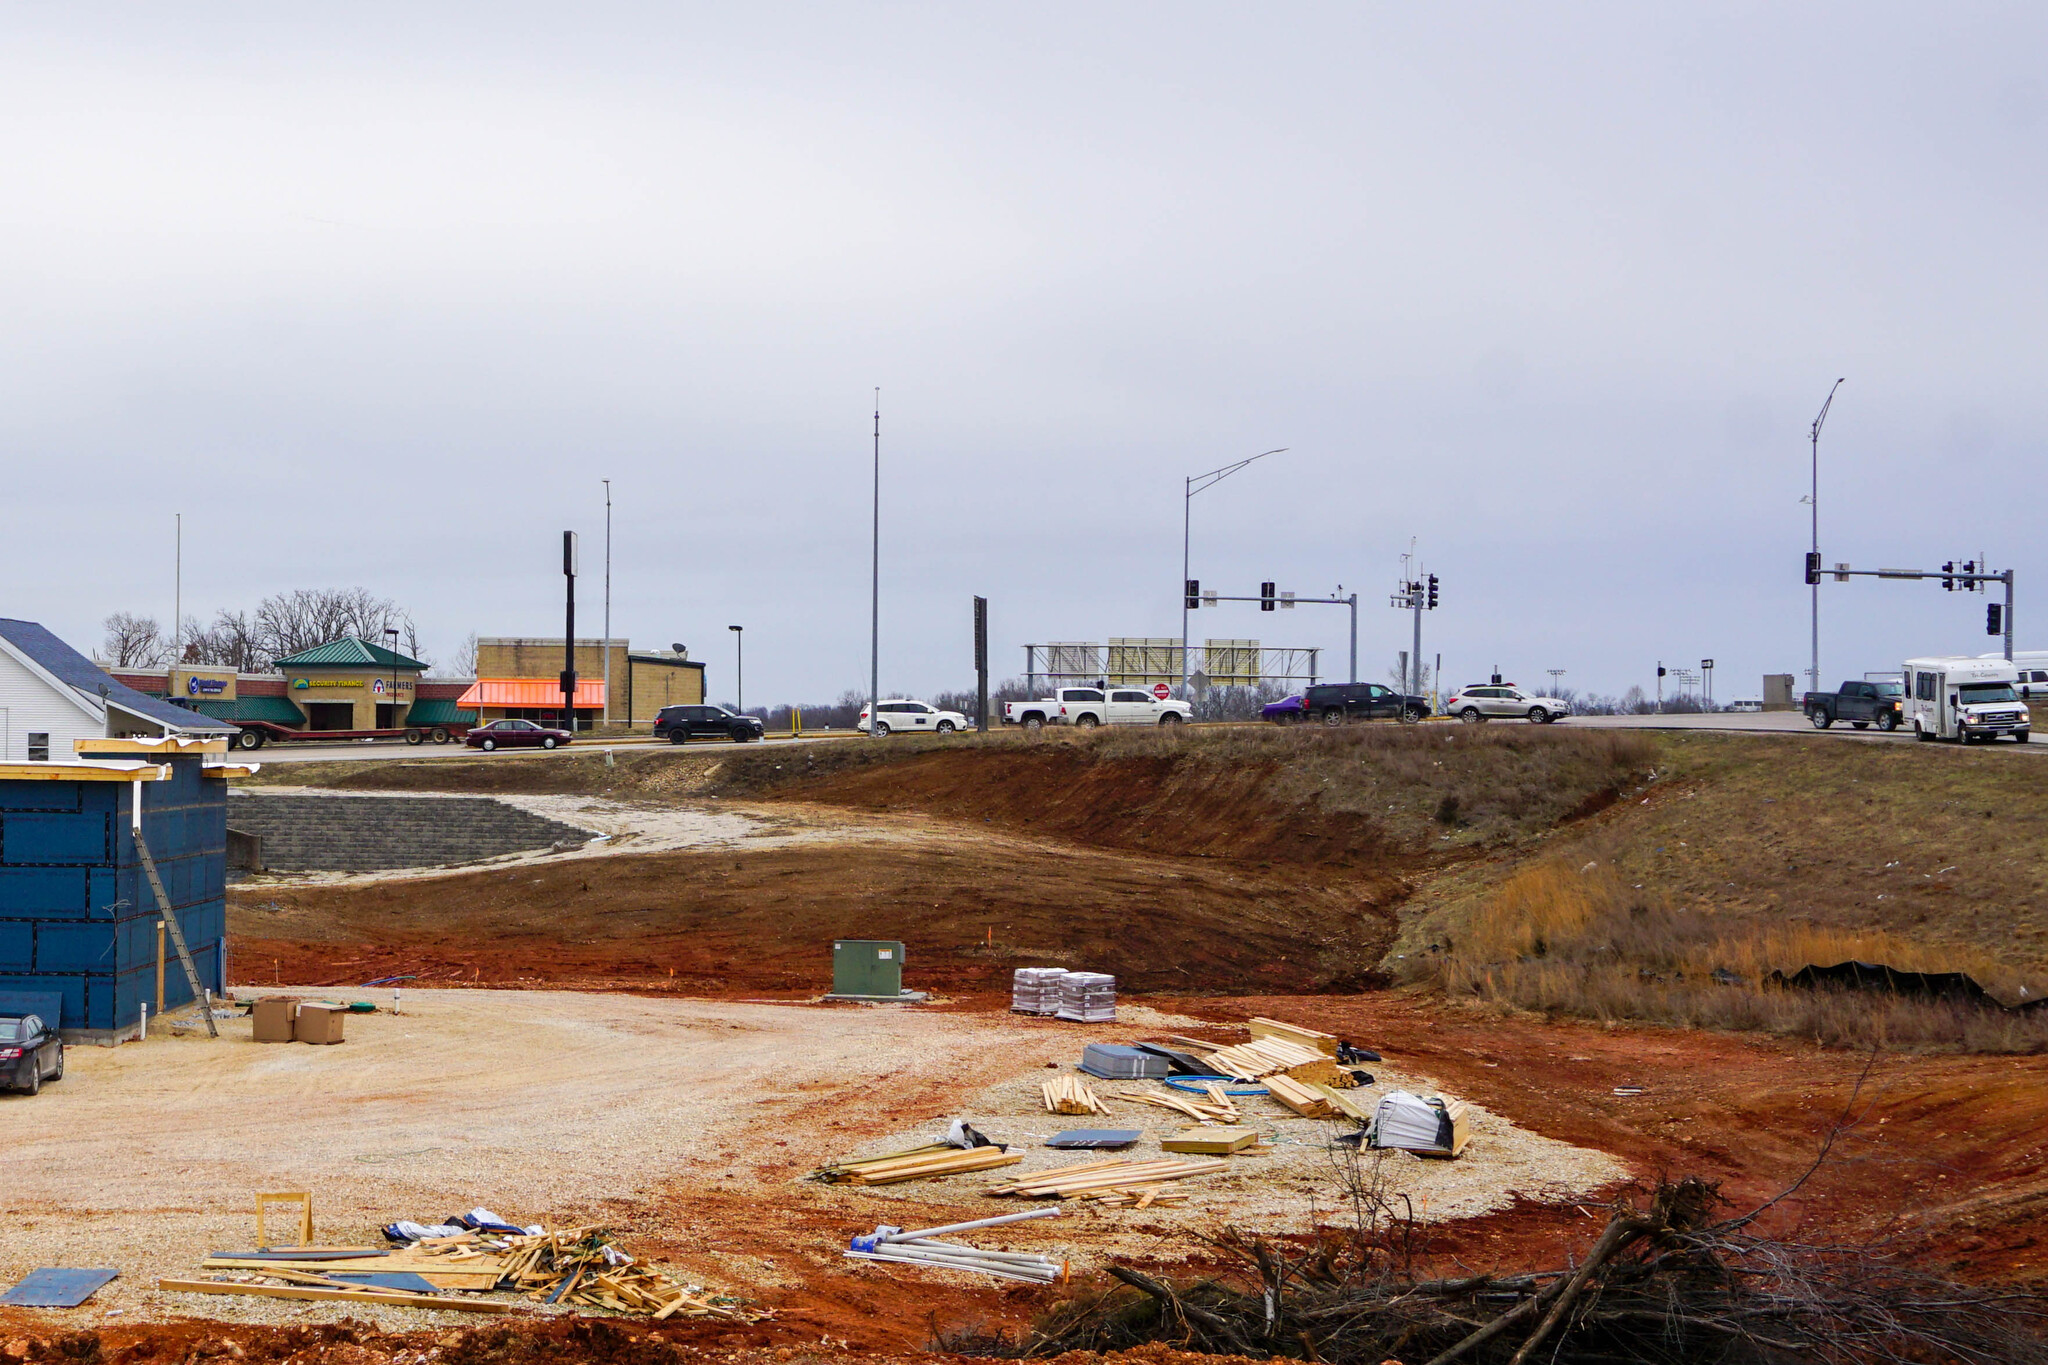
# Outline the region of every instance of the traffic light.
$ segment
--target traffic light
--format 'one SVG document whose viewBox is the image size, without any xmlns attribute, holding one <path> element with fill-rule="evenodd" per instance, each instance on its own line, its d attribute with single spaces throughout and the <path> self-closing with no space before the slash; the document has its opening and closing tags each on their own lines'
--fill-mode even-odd
<svg viewBox="0 0 2048 1365">
<path fill-rule="evenodd" d="M 1954 577 L 1944 577 L 1942 583 L 1944 591 L 1953 591 L 1955 587 Z M 1952 575 L 1954 571 L 1954 564 L 1952 560 L 1943 564 L 1942 568 L 1945 575 Z"/>
<path fill-rule="evenodd" d="M 1805 582 L 1809 585 L 1818 585 L 1821 580 L 1821 555 L 1817 552 L 1808 552 L 1805 557 Z"/>
<path fill-rule="evenodd" d="M 1976 567 L 1976 561 L 1964 561 L 1961 571 L 1966 575 L 1974 575 Z M 1976 591 L 1980 585 L 1966 578 L 1962 585 L 1962 591 Z"/>
<path fill-rule="evenodd" d="M 1260 596 L 1260 610 L 1269 612 L 1275 610 L 1276 604 L 1276 584 L 1270 580 L 1261 583 Z"/>
<path fill-rule="evenodd" d="M 1426 606 L 1430 609 L 1434 609 L 1438 606 L 1439 592 L 1438 576 L 1432 574 L 1427 577 L 1427 595 Z"/>
<path fill-rule="evenodd" d="M 1199 580 L 1189 579 L 1185 581 L 1184 594 L 1184 600 L 1186 609 L 1196 609 L 1200 607 L 1199 586 Z"/>
<path fill-rule="evenodd" d="M 1657 668 L 1657 677 L 1661 679 L 1668 675 L 1666 667 L 1660 664 Z"/>
<path fill-rule="evenodd" d="M 1987 619 L 1986 634 L 1994 636 L 2002 634 L 2003 616 L 2001 603 L 1994 602 L 1987 605 Z"/>
</svg>

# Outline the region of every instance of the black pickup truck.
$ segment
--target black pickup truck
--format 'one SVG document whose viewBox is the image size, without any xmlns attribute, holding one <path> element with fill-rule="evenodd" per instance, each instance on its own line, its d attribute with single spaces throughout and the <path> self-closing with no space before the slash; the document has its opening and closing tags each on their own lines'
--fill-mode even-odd
<svg viewBox="0 0 2048 1365">
<path fill-rule="evenodd" d="M 1845 681 L 1835 693 L 1811 692 L 1804 694 L 1803 703 L 1805 713 L 1814 728 L 1826 729 L 1839 720 L 1850 724 L 1857 729 L 1865 729 L 1874 724 L 1882 731 L 1896 730 L 1902 722 L 1902 686 L 1895 682 L 1867 682 Z"/>
</svg>

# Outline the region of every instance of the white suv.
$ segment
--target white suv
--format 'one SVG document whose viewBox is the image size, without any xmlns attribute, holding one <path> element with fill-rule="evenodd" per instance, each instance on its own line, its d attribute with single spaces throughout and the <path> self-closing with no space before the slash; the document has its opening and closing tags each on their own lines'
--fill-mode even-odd
<svg viewBox="0 0 2048 1365">
<path fill-rule="evenodd" d="M 874 732 L 882 738 L 894 733 L 924 733 L 951 734 L 968 728 L 968 720 L 961 712 L 941 711 L 922 701 L 910 699 L 889 699 L 878 702 L 880 719 L 874 726 Z M 863 707 L 855 728 L 862 732 L 870 731 L 870 707 Z"/>
<path fill-rule="evenodd" d="M 1472 685 L 1452 694 L 1445 702 L 1444 711 L 1467 723 L 1476 723 L 1493 717 L 1525 717 L 1533 723 L 1548 724 L 1570 714 L 1570 707 L 1559 699 L 1527 694 L 1514 685 Z"/>
</svg>

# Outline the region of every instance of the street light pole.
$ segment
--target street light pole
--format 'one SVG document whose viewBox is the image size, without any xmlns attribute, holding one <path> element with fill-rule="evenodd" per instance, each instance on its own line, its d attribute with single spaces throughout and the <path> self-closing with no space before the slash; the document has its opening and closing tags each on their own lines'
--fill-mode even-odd
<svg viewBox="0 0 2048 1365">
<path fill-rule="evenodd" d="M 1183 626 L 1181 642 L 1181 677 L 1183 698 L 1188 690 L 1189 676 L 1189 607 L 1186 590 L 1191 570 L 1190 547 L 1192 497 L 1259 460 L 1271 455 L 1285 452 L 1289 448 L 1276 448 L 1199 475 L 1184 477 L 1184 518 L 1182 595 L 1183 607 Z"/>
<path fill-rule="evenodd" d="M 1811 428 L 1812 487 L 1809 500 L 1811 516 L 1811 551 L 1815 558 L 1813 562 L 1818 562 L 1818 438 L 1840 384 L 1846 380 L 1838 377 Z M 1819 691 L 1820 674 L 1818 664 L 1818 578 L 1811 587 L 1811 644 L 1810 691 Z"/>
<path fill-rule="evenodd" d="M 745 715 L 744 696 L 743 665 L 744 661 L 743 650 L 743 627 L 739 625 L 730 625 L 729 630 L 735 633 L 736 651 L 736 689 L 738 700 L 738 707 L 741 714 Z"/>
<path fill-rule="evenodd" d="M 608 727 L 612 720 L 611 706 L 612 682 L 611 668 L 610 601 L 611 575 L 611 513 L 612 505 L 610 479 L 604 479 L 605 497 L 605 555 L 603 633 L 605 699 L 603 713 L 604 722 Z"/>
<path fill-rule="evenodd" d="M 873 516 L 873 550 L 871 580 L 871 678 L 869 718 L 871 739 L 879 734 L 879 502 L 880 492 L 879 467 L 879 388 L 875 387 L 874 437 Z"/>
</svg>

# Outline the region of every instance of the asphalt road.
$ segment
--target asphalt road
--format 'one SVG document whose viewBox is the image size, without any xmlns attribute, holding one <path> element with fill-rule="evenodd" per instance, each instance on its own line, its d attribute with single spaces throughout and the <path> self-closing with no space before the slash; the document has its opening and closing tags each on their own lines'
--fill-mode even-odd
<svg viewBox="0 0 2048 1365">
<path fill-rule="evenodd" d="M 256 751 L 235 749 L 230 755 L 266 764 L 403 759 L 425 760 L 486 757 L 481 751 L 458 743 L 409 745 L 402 741 L 356 740 L 301 743 L 268 743 Z M 656 742 L 645 735 L 607 739 L 580 739 L 571 745 L 551 751 L 539 749 L 505 749 L 499 753 L 542 756 L 584 754 L 605 749 L 634 750 L 651 746 Z M 848 737 L 846 731 L 805 735 L 796 739 L 770 734 L 764 742 L 770 746 L 811 743 Z M 731 741 L 701 740 L 686 746 L 693 751 L 727 744 Z"/>
</svg>

